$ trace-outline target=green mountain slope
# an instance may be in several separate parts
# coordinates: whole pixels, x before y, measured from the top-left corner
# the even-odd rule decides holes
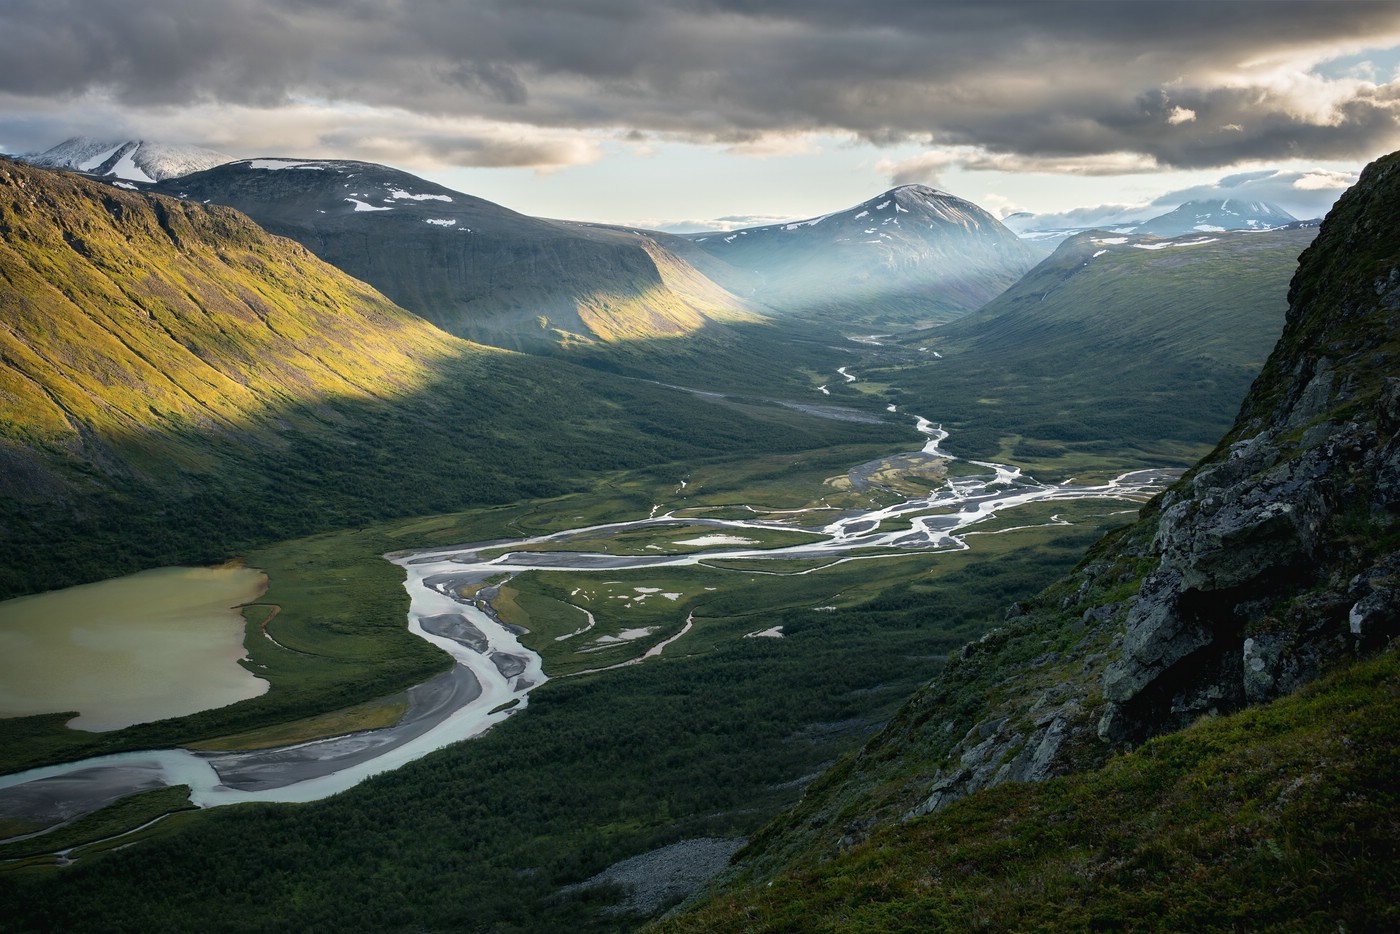
[[[1224,443],[1147,509],[1141,520],[1102,539],[1070,577],[1009,612],[1006,625],[967,647],[864,748],[808,787],[801,803],[750,841],[730,890],[665,930],[916,930],[932,925],[1071,929],[1390,928],[1400,861],[1396,841],[1395,704],[1400,685],[1393,649],[1400,632],[1400,207],[1400,153],[1375,162],[1333,209],[1292,279],[1286,328]]]
[[[890,369],[862,374],[868,381],[897,383],[903,390],[890,399],[949,426],[959,453],[1010,458],[1034,468],[1074,470],[1085,458],[1117,460],[1125,466],[1168,463],[1190,464],[1227,429],[1239,403],[1282,328],[1287,286],[1298,256],[1317,233],[1314,227],[1259,233],[1225,233],[1166,240],[1088,233],[1069,239],[1006,292],[972,314],[904,342],[911,353]],[[1118,392],[1106,401],[1105,386]]]
[[[0,596],[32,591],[166,563],[221,560],[249,545],[390,516],[417,515],[576,489],[593,471],[774,444],[798,449],[851,428],[790,413],[784,418],[708,403],[674,390],[475,345],[448,336],[290,242],[272,237],[234,210],[121,190],[8,161],[0,168]]]
[[[179,197],[234,206],[274,233],[297,240],[325,261],[375,286],[394,301],[453,334],[500,346],[531,349],[687,335],[723,320],[753,320],[750,308],[651,237],[630,230],[537,219],[385,166],[352,161],[255,159],[238,161],[163,183],[158,190]]]

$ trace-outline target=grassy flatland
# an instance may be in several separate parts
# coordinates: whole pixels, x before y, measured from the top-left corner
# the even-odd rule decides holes
[[[407,700],[389,697],[317,716],[210,740],[185,744],[188,748],[199,751],[247,751],[296,744],[316,739],[391,726],[399,722],[407,707]]]
[[[48,861],[27,861],[16,866],[7,866],[4,862],[49,854],[61,850],[87,845],[131,831],[168,814],[194,808],[189,799],[190,786],[180,785],[140,793],[123,798],[97,811],[31,839],[0,844],[0,870],[15,868],[30,868]]]
[[[530,630],[522,640],[544,658],[546,672],[553,676],[571,674],[641,657],[647,649],[676,634],[693,613],[694,629],[664,651],[668,657],[706,652],[714,647],[717,621],[725,620],[724,639],[767,628],[764,622],[783,614],[797,614],[791,625],[802,626],[803,615],[858,606],[898,590],[916,595],[935,585],[946,575],[1023,551],[1058,550],[1067,525],[1102,528],[1136,516],[1135,503],[1078,502],[1020,506],[989,522],[986,534],[972,537],[970,551],[949,551],[934,555],[887,549],[860,560],[833,564],[833,558],[784,561],[719,559],[689,566],[627,570],[571,571],[532,570],[518,575],[502,586],[493,605],[505,621]],[[588,623],[585,611],[594,617],[589,631],[572,635]],[[1061,523],[1051,523],[1051,516],[1061,516]]]
[[[137,930],[205,924],[210,930],[279,930],[291,925],[373,931],[417,926],[542,931],[615,931],[629,922],[601,912],[598,897],[559,898],[558,887],[585,879],[618,859],[691,836],[753,833],[823,767],[861,742],[940,666],[942,657],[983,630],[1018,593],[1032,594],[1070,565],[1104,526],[1093,524],[986,537],[1004,550],[982,561],[977,552],[853,562],[828,579],[696,571],[684,589],[698,607],[696,628],[659,659],[599,675],[551,680],[532,693],[528,709],[471,743],[458,744],[322,802],[301,806],[243,806],[198,813],[138,846],[89,861],[83,872],[0,879],[0,897],[16,907],[13,929]],[[444,541],[487,538],[528,510],[522,507],[386,525],[377,539],[343,533],[322,538],[327,579],[343,575],[335,553],[379,541],[403,547],[431,537]],[[704,592],[704,572],[726,581],[724,591]],[[621,626],[627,613],[651,612],[654,593],[641,608],[612,611]],[[571,609],[557,627],[583,625],[582,614]],[[784,638],[742,638],[781,625]],[[137,880],[163,879],[167,899]],[[553,587],[567,596],[573,585],[562,577]],[[637,575],[626,586],[649,586]]]

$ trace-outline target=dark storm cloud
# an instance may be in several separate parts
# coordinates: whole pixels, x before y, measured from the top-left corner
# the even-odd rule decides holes
[[[1398,100],[1393,87],[1305,78],[1287,82],[1257,63],[1286,55],[1400,35],[1400,6],[1386,2],[969,2],[806,0],[522,0],[335,2],[328,0],[7,0],[0,10],[0,92],[29,102],[104,94],[129,106],[234,103],[263,107],[297,100],[400,109],[434,118],[475,117],[555,128],[601,127],[724,142],[808,130],[849,132],[878,143],[912,140],[1030,158],[1067,158],[1131,151],[1171,167],[1226,165],[1246,159],[1368,157],[1396,143]]]

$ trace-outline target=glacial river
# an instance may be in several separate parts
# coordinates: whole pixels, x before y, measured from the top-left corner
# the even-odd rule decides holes
[[[728,530],[794,528],[780,520],[794,514],[754,511],[751,519],[685,519],[668,512],[639,519],[579,528],[513,541],[480,543],[393,556],[392,561],[404,568],[410,603],[408,629],[452,654],[457,664],[448,672],[410,690],[408,711],[397,726],[274,749],[240,753],[207,753],[176,749],[123,753],[0,776],[0,819],[69,820],[133,792],[178,784],[192,787],[191,800],[201,807],[247,802],[304,802],[326,797],[450,744],[476,736],[527,705],[530,691],[547,680],[538,655],[521,644],[516,634],[478,606],[453,596],[459,588],[499,575],[538,569],[597,571],[685,565],[718,559],[811,560],[810,570],[772,573],[808,573],[833,564],[867,558],[854,552],[877,548],[931,552],[967,548],[962,536],[1001,511],[1026,503],[1086,499],[1145,500],[1179,472],[1149,469],[1128,473],[1102,484],[1044,484],[1023,476],[1019,468],[972,460],[986,472],[950,478],[927,495],[860,512],[839,512],[821,528],[803,527],[820,536],[809,542],[765,550],[723,545]],[[715,527],[717,546],[681,555],[627,556],[532,550],[532,546],[643,528],[683,525]],[[919,453],[926,459],[956,460],[938,447],[948,434],[920,417],[917,428],[929,439]],[[648,651],[652,657],[685,634],[681,633]]]

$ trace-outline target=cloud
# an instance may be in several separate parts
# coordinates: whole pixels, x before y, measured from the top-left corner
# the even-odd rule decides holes
[[[1216,182],[1170,191],[1152,200],[1151,205],[1157,213],[1172,209],[1188,200],[1230,198],[1266,201],[1277,204],[1301,220],[1322,217],[1342,193],[1357,181],[1358,176],[1319,168],[1300,171],[1265,170],[1228,176]]]
[[[1300,219],[1323,217],[1344,190],[1357,182],[1357,175],[1316,168],[1302,171],[1258,170],[1225,176],[1214,182],[1168,191],[1148,201],[1136,204],[1107,204],[1054,213],[1036,214],[1013,225],[1019,229],[1039,228],[1108,227],[1142,221],[1169,211],[1190,200],[1232,199],[1273,202]]]
[[[310,105],[322,111],[317,124],[340,122],[366,146],[470,164],[564,165],[589,155],[560,143],[567,136],[625,132],[731,145],[740,154],[776,152],[814,134],[847,134],[878,144],[913,141],[1060,172],[1109,172],[1113,166],[1216,167],[1269,159],[1366,159],[1400,145],[1400,92],[1360,64],[1369,50],[1400,44],[1400,6],[1380,3],[1194,2],[1114,4],[1033,0],[869,0],[706,0],[465,0],[455,3],[374,3],[367,0],[7,0],[0,16],[0,94],[15,102],[0,130],[7,145],[48,146],[23,114],[80,115],[99,99],[109,104],[109,121],[133,127],[187,125],[192,138],[207,108],[240,108],[241,116],[270,127],[285,113]],[[412,127],[442,121],[519,130],[514,145],[502,129],[452,142],[424,129],[398,141],[355,130],[356,114]],[[902,171],[937,172],[932,163]]]
[[[147,137],[166,141],[198,143],[237,156],[284,156],[361,159],[414,168],[420,171],[454,167],[518,167],[546,173],[599,160],[609,139],[605,134],[552,130],[531,125],[462,117],[438,117],[397,109],[342,109],[319,102],[292,102],[278,107],[203,104],[175,111],[163,108],[135,116],[115,108],[101,95],[90,95],[59,112],[24,113],[14,100],[0,97],[0,151],[15,153],[40,151],[69,136],[80,135],[114,139]]]
[[[1151,158],[1128,152],[1116,152],[1074,157],[1049,157],[989,152],[969,147],[956,147],[950,149],[931,151],[902,160],[882,160],[877,163],[877,170],[886,175],[892,185],[919,183],[937,186],[941,174],[953,168],[971,171],[1088,176],[1114,176],[1154,171],[1160,166]]]

